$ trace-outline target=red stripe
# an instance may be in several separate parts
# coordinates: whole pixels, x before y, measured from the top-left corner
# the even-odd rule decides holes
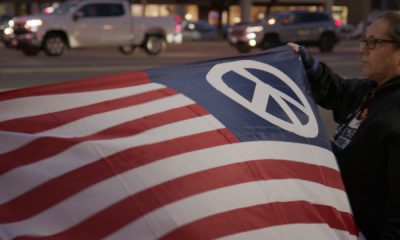
[[[116,74],[106,76],[89,78],[76,81],[65,82],[32,87],[23,89],[12,90],[10,91],[0,93],[0,101],[24,97],[57,94],[73,93],[89,91],[93,91],[110,89],[119,88],[138,85],[142,84],[149,83],[149,79],[147,73],[139,71],[135,71],[126,73]]]
[[[164,158],[188,152],[229,143],[224,135],[231,135],[226,130],[223,134],[221,131],[212,131],[171,140],[159,143],[128,149],[70,172],[51,180],[20,196],[7,203],[0,205],[0,224],[11,222],[21,221],[41,212],[80,191],[97,183],[124,172],[158,160]]]
[[[324,184],[328,186],[343,190],[340,175],[337,171],[324,167],[295,162],[279,160],[267,160],[265,161],[252,161],[233,164],[199,172],[178,178],[172,180],[145,190],[134,195],[128,197],[89,218],[78,225],[57,234],[40,238],[43,239],[62,239],[66,238],[79,239],[100,239],[110,234],[129,223],[156,209],[173,202],[204,192],[219,188],[247,182],[274,179],[302,179]],[[272,217],[274,213],[280,214],[279,212],[273,211],[269,213]],[[37,239],[32,237],[20,239]]]
[[[180,121],[208,114],[197,105],[192,105],[147,116],[143,118],[127,122],[102,131],[93,135],[77,138],[43,137],[33,141],[26,145],[13,151],[0,155],[0,174],[3,174],[15,168],[25,165],[34,163],[55,155],[77,144],[91,140],[110,139],[129,136],[157,127],[179,121]]]
[[[118,109],[136,105],[170,96],[176,94],[175,90],[165,88],[165,89],[156,90],[132,96],[125,97],[98,103],[75,108],[62,111],[49,113],[35,116],[16,119],[0,122],[0,130],[25,133],[37,133],[61,126],[85,117]]]
[[[164,240],[170,240],[189,239],[193,240],[212,239],[243,232],[264,228],[289,224],[327,224],[330,228],[345,231],[356,236],[358,232],[351,214],[345,212],[341,212],[332,207],[309,203],[302,201],[295,201],[293,202],[277,202],[244,208],[230,211],[215,215],[193,222],[174,231],[161,238]]]

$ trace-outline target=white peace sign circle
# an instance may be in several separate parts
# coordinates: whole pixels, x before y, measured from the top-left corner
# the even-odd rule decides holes
[[[262,118],[283,129],[304,137],[315,138],[318,134],[318,124],[314,114],[310,105],[300,88],[288,76],[278,69],[268,64],[251,60],[238,60],[240,61],[229,62],[218,64],[212,67],[207,74],[206,79],[212,86],[225,95],[256,114]],[[255,88],[252,100],[249,101],[227,85],[222,79],[223,75],[232,71],[255,83]],[[294,99],[285,93],[274,88],[268,84],[262,81],[248,71],[247,69],[255,69],[267,72],[275,76],[289,86],[296,95],[300,101]],[[273,98],[288,117],[290,121],[283,120],[266,111],[269,98]],[[293,105],[304,113],[308,118],[308,122],[303,125],[288,103]]]

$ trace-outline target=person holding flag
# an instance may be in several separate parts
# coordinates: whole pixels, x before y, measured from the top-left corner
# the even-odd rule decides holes
[[[287,44],[300,55],[306,70],[315,101],[321,106],[327,109],[333,110],[334,119],[339,125],[332,139],[332,147],[338,162],[356,222],[360,230],[367,239],[393,240],[400,239],[400,12],[390,11],[379,16],[369,25],[364,36],[360,40],[360,48],[363,74],[369,79],[345,79],[337,75],[326,65],[310,55],[305,48],[294,43]]]

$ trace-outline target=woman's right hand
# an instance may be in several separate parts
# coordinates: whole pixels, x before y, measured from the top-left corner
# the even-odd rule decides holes
[[[294,52],[299,53],[300,49],[300,46],[299,45],[295,43],[290,42],[286,44],[291,47],[294,51]]]
[[[304,46],[301,46],[295,43],[290,42],[286,44],[293,49],[293,51],[299,54],[302,60],[304,67],[308,74],[309,73],[314,73],[318,67],[319,61],[310,55],[307,50]]]

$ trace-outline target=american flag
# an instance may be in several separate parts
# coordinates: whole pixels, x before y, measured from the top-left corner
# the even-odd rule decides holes
[[[139,71],[16,90],[0,93],[0,239],[235,239],[357,239],[357,232],[337,165],[306,83],[304,70],[298,57],[287,46],[251,55],[212,60],[185,65]]]

